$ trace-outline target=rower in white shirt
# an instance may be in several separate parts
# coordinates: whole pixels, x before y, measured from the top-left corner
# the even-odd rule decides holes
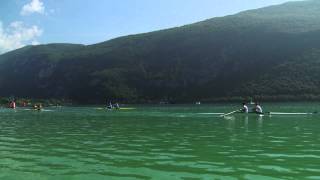
[[[243,112],[244,113],[248,113],[249,111],[249,109],[247,105],[245,104],[247,103],[243,103],[242,113]]]
[[[263,112],[262,108],[259,103],[256,103],[255,106],[255,112],[258,114],[263,114]]]

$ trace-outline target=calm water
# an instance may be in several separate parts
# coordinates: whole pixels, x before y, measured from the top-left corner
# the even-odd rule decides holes
[[[0,179],[11,180],[9,179],[40,180],[51,179],[64,180],[81,179],[85,180],[118,179],[228,179],[320,179],[320,115],[302,116],[268,116],[260,117],[253,115],[236,115],[226,118],[221,118],[216,115],[201,114],[216,112],[227,112],[239,108],[234,105],[211,105],[202,106],[191,106],[151,107],[138,106],[136,110],[106,111],[92,107],[62,108],[49,108],[53,111],[37,112],[19,109],[15,111],[6,109],[0,109]],[[320,109],[319,104],[265,104],[264,108],[268,111],[293,112],[312,112]]]

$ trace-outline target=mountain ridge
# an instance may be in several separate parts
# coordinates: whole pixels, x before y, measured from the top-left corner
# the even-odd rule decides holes
[[[91,45],[57,44],[34,46],[29,46],[0,56],[0,95],[5,96],[13,95],[23,97],[46,98],[66,98],[85,103],[105,102],[106,98],[134,102],[145,102],[167,100],[174,102],[180,102],[201,100],[227,99],[234,97],[259,96],[260,99],[279,96],[292,97],[305,94],[315,98],[320,91],[320,84],[315,80],[320,77],[317,72],[318,68],[318,61],[320,46],[320,27],[320,1],[313,0],[287,3],[280,5],[242,12],[224,17],[219,17],[184,26],[147,33],[126,36]],[[306,69],[306,73],[300,72],[301,68]],[[295,83],[296,75],[300,78]],[[308,74],[311,63],[313,66]],[[315,79],[311,81],[306,79]]]

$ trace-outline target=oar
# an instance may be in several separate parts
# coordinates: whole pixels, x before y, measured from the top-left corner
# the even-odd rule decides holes
[[[238,112],[242,110],[240,109],[238,110],[236,110],[222,115],[219,117],[224,117]]]

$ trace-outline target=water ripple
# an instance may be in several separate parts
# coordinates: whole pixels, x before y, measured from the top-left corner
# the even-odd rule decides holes
[[[283,118],[279,119],[275,118],[261,119],[254,117],[235,116],[231,119],[225,119],[209,118],[197,113],[165,112],[155,109],[121,113],[122,112],[104,112],[98,111],[93,108],[63,108],[58,111],[35,113],[31,113],[15,111],[3,111],[0,115],[0,179],[28,179],[32,180],[53,179],[157,179],[293,179],[297,176],[301,179],[319,179],[320,168],[317,166],[320,158],[320,138],[318,128],[320,124],[317,118],[297,121]]]

